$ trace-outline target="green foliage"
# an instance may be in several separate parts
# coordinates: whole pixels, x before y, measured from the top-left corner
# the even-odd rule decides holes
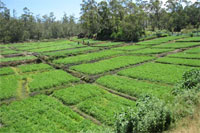
[[[200,81],[200,69],[193,69],[189,71],[188,71],[183,74],[182,87],[182,88],[191,89],[195,87],[199,87]],[[196,88],[199,89],[200,89],[200,88]]]
[[[140,132],[148,132],[152,133],[157,132],[161,132],[165,130],[169,127],[173,120],[171,112],[169,111],[163,102],[156,98],[147,96],[144,96],[139,99],[136,104],[137,108],[137,110],[136,112],[131,110],[131,109],[126,111],[122,113],[117,116],[116,129],[117,133]]]
[[[195,47],[197,48],[193,48],[183,51],[190,54],[191,53],[193,53],[200,54],[200,47]]]
[[[186,38],[181,40],[177,40],[177,42],[200,42],[200,37],[188,37],[190,38]]]
[[[21,51],[18,51],[10,49],[4,49],[0,51],[1,55],[15,54],[21,53]]]
[[[147,48],[139,50],[131,52],[128,53],[141,54],[158,54],[168,52],[172,50],[168,49],[160,49],[150,48]]]
[[[53,63],[60,64],[75,64],[81,62],[85,62],[94,60],[108,57],[113,57],[111,56],[122,54],[123,52],[111,50],[104,50],[106,51],[94,52],[96,53],[91,53],[80,55],[70,57],[58,59],[53,61]]]
[[[37,71],[44,70],[52,69],[52,67],[46,64],[40,63],[42,64],[36,64],[22,65],[18,66],[19,69],[22,73],[27,72]]]
[[[177,53],[166,56],[168,57],[181,58],[186,59],[200,59],[200,53],[189,53],[185,51],[183,52]],[[192,50],[192,49],[191,48],[191,50]]]
[[[141,49],[145,48],[145,46],[135,45],[129,45],[127,46],[123,46],[115,48],[112,49],[115,50],[119,50],[128,51]]]
[[[113,126],[115,122],[114,114],[121,112],[123,107],[125,109],[129,107],[135,108],[135,102],[126,99],[112,94],[108,92],[97,86],[88,84],[81,84],[79,85],[75,85],[74,87],[70,87],[62,90],[59,90],[53,93],[53,96],[59,99],[68,105],[76,105],[76,107],[87,114],[92,116],[101,122],[107,125]]]
[[[99,49],[98,48],[92,47],[84,47],[82,48],[71,49],[67,50],[55,51],[42,53],[42,54],[52,58],[62,57],[66,57],[68,55],[76,55],[82,53],[91,51],[95,51]]]
[[[10,67],[4,67],[0,69],[0,75],[5,75],[14,74],[14,72],[12,68]]]
[[[163,37],[151,40],[140,42],[136,43],[138,44],[143,45],[155,45],[163,43],[174,40],[182,38],[184,38],[184,36],[170,36],[168,37]]]
[[[96,97],[92,97],[78,104],[77,107],[84,112],[94,117],[101,122],[107,125],[112,126],[113,126],[116,120],[114,116],[115,116],[115,114],[120,112],[124,109],[126,109],[130,107],[134,109],[135,109],[135,102],[128,100],[124,98],[107,93],[105,95],[101,95]]]
[[[164,86],[159,84],[146,82],[144,81],[133,79],[132,79],[125,77],[110,75],[106,76],[104,76],[99,78],[96,82],[111,89],[133,96],[138,98],[146,94],[150,95],[154,95],[153,96],[161,99],[164,101],[168,102],[172,101],[173,97],[172,98],[171,93],[172,87],[168,86]]]
[[[28,85],[30,89],[31,92],[38,91],[45,89],[47,89],[58,86],[66,84],[73,82],[79,81],[79,79],[74,77],[67,73],[61,70],[54,70],[46,72],[30,75],[31,80],[29,84]]]
[[[163,57],[165,58],[160,58],[156,60],[156,62],[163,63],[176,64],[185,65],[194,66],[198,66],[196,67],[200,66],[200,60],[196,59],[189,59],[175,58]]]
[[[0,118],[2,123],[4,123],[4,126],[0,128],[0,132],[69,132],[74,133],[83,131],[84,132],[88,131],[97,130],[99,127],[91,122],[91,121],[85,119],[73,111],[67,106],[64,106],[62,103],[55,99],[51,97],[43,95],[39,95],[37,96],[28,98],[22,101],[14,102],[8,105],[4,105],[0,107]]]
[[[94,45],[94,46],[107,47],[109,47],[119,45],[125,43],[123,42],[107,42],[109,43],[105,43]]]
[[[77,85],[73,87],[68,87],[68,88],[56,91],[53,94],[53,96],[59,99],[65,103],[65,104],[70,105],[74,105],[86,100],[87,99],[94,97],[100,96],[104,94],[105,94],[107,93],[98,87],[93,85],[87,84],[79,84],[81,85]]]
[[[19,83],[20,77],[15,75],[10,75],[6,76],[0,76],[0,100],[7,99],[13,97],[15,97],[17,94],[17,88],[19,87]]]
[[[37,49],[29,50],[31,52],[39,52],[39,53],[51,51],[60,50],[72,48],[81,47],[84,45],[80,44],[76,43],[78,42],[72,42],[68,44],[66,43],[67,44],[58,45],[47,47]]]
[[[34,56],[18,56],[20,57],[15,57],[5,58],[1,58],[0,63],[5,62],[19,61],[30,60],[38,59]]]
[[[173,65],[169,64],[151,63],[146,63],[146,64],[132,68],[126,69],[119,72],[117,73],[120,75],[128,76],[129,77],[143,79],[147,79],[153,81],[157,81],[161,82],[174,84],[181,80],[182,76],[184,72],[191,69],[191,67],[183,66]]]
[[[157,48],[185,48],[195,46],[199,46],[200,44],[199,42],[174,42],[176,43],[171,43],[163,44],[155,46],[152,47],[155,48],[153,47]]]
[[[120,57],[115,57],[113,58],[100,61],[93,63],[83,64],[70,67],[71,69],[88,74],[97,74],[105,72],[119,68],[134,64],[136,64],[149,60],[153,59],[155,57],[141,56],[118,56]]]

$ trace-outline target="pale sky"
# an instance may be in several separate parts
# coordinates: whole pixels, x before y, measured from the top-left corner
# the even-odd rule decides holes
[[[28,7],[33,14],[36,15],[40,14],[41,16],[47,14],[51,13],[49,12],[54,12],[54,16],[55,15],[57,19],[61,19],[65,11],[67,14],[68,15],[73,15],[77,18],[80,17],[80,5],[82,2],[82,0],[1,0],[6,6],[7,7],[12,11],[14,8],[17,12],[17,16],[19,16],[23,13],[23,9],[24,7]],[[101,0],[95,0],[98,2],[103,1]],[[190,0],[193,2],[198,1],[196,0]],[[164,4],[164,2],[167,0],[162,0]]]

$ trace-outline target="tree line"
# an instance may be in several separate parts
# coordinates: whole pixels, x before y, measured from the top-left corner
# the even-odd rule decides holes
[[[107,39],[122,40],[137,41],[141,36],[145,34],[145,30],[155,31],[156,30],[166,30],[172,32],[179,32],[185,28],[190,27],[198,29],[200,24],[200,2],[191,3],[190,1],[184,0],[167,0],[165,4],[160,0],[148,0],[150,1],[142,0],[137,0],[134,2],[131,0],[105,0],[98,3],[94,0],[83,0],[81,11],[80,23],[83,29],[85,35],[89,37],[95,37],[98,39]]]
[[[104,0],[98,3],[94,0],[83,0],[81,6],[81,15],[78,22],[74,16],[69,16],[65,13],[61,20],[57,20],[53,12],[47,15],[43,15],[42,17],[39,15],[34,16],[32,12],[26,7],[23,10],[23,14],[17,17],[15,9],[12,12],[6,7],[4,3],[0,1],[0,42],[3,43],[24,42],[22,41],[34,40],[63,38],[67,38],[73,36],[80,35],[81,37],[85,37],[94,38],[102,40],[115,40],[136,41],[148,31],[164,30],[172,32],[179,32],[183,29],[189,27],[198,29],[200,24],[200,2],[191,3],[190,1],[184,0],[167,0],[165,4],[160,0],[151,0],[147,1],[143,0],[137,0],[134,2],[131,0]]]
[[[26,41],[32,40],[53,39],[62,38],[66,38],[77,35],[79,33],[80,29],[80,25],[76,23],[76,19],[75,17],[71,15],[69,16],[65,13],[62,18],[61,20],[56,20],[56,16],[55,18],[53,11],[48,15],[44,15],[41,17],[38,15],[34,16],[32,12],[26,7],[23,10],[23,14],[20,14],[22,15],[18,17],[16,16],[16,12],[14,9],[11,16],[11,10],[7,8],[4,3],[0,1],[0,42],[5,43],[21,42]]]

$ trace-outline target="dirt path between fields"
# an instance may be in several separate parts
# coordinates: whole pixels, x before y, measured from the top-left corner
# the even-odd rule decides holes
[[[29,96],[28,87],[28,79],[26,78],[21,80],[20,80],[18,84],[19,84],[17,90],[17,92],[18,96],[16,96],[20,99],[23,99],[28,97]],[[19,72],[19,70],[17,68],[11,67],[15,73],[16,75],[20,75]]]
[[[102,125],[102,123],[93,117],[85,113],[80,110],[75,106],[70,106],[70,107],[73,111],[77,113],[86,119],[89,119],[90,120],[94,123],[98,125]]]

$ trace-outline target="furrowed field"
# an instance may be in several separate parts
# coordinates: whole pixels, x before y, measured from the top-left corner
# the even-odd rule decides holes
[[[0,51],[0,133],[9,132],[67,132],[71,133],[82,132],[120,132],[126,129],[129,122],[124,115],[128,114],[132,111],[131,117],[137,126],[150,123],[149,127],[157,127],[154,129],[148,128],[145,132],[160,131],[160,127],[151,123],[155,119],[155,123],[162,123],[161,118],[157,119],[158,116],[167,116],[162,130],[176,119],[172,116],[168,119],[168,113],[164,114],[161,110],[158,114],[150,112],[150,113],[141,112],[142,107],[138,104],[144,96],[146,98],[153,97],[159,100],[163,104],[158,104],[158,108],[163,105],[167,111],[174,115],[179,114],[178,109],[185,108],[184,104],[178,104],[177,99],[179,99],[179,90],[174,91],[178,83],[183,80],[185,72],[193,70],[200,70],[200,37],[178,36],[168,36],[135,43],[119,42],[99,41],[91,39],[83,39],[73,38],[69,40],[57,40],[49,42],[20,43],[12,44],[0,44]],[[186,116],[188,110],[184,110],[180,116]],[[138,119],[146,119],[150,121],[145,122],[141,120],[135,121]],[[153,105],[149,105],[149,108],[153,107]]]

